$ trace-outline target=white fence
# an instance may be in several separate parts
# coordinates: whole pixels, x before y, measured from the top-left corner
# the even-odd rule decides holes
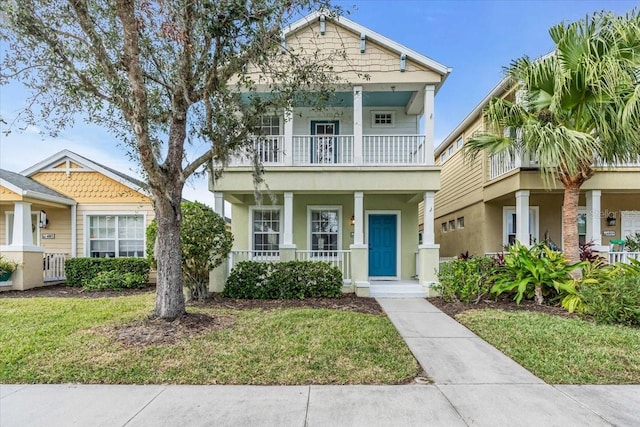
[[[234,266],[238,263],[244,261],[249,261],[268,262],[279,261],[279,251],[265,251],[243,250],[234,250],[229,253],[228,272],[230,273]]]
[[[350,265],[351,267],[350,256],[351,252],[347,250],[318,251],[306,250],[298,250],[296,253],[296,260],[305,261],[316,261],[327,262],[338,268],[342,272],[344,282],[351,282],[351,276]]]
[[[284,137],[277,135],[272,136],[256,137],[253,142],[252,146],[246,148],[241,152],[236,154],[230,161],[230,165],[235,166],[247,166],[252,165],[255,157],[257,157],[263,165],[273,165],[282,164],[284,161]]]
[[[630,260],[633,259],[640,261],[640,252],[608,252],[607,256],[609,264],[620,263],[625,263],[630,264]]]
[[[45,282],[58,281],[62,281],[66,279],[65,268],[66,253],[45,253],[43,259],[43,278]]]

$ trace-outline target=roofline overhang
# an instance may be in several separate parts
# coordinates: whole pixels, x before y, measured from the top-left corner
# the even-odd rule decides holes
[[[31,190],[25,190],[10,182],[4,179],[0,179],[0,184],[6,188],[23,197],[27,197],[39,200],[57,203],[71,206],[77,204],[77,202],[71,199],[64,197],[51,195]]]

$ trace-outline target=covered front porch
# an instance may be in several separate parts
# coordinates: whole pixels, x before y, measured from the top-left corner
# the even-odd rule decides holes
[[[257,206],[252,195],[237,195],[215,193],[215,209],[224,215],[224,197],[232,201],[232,229],[235,240],[227,265],[212,277],[211,290],[221,291],[226,277],[238,262],[249,260],[264,262],[293,261],[319,261],[331,263],[342,272],[344,281],[343,291],[356,293],[360,296],[372,296],[385,287],[395,287],[396,292],[406,285],[420,288],[423,295],[437,281],[436,274],[439,259],[438,246],[434,244],[433,221],[433,209],[425,209],[425,223],[432,225],[424,230],[420,241],[418,233],[418,203],[422,201],[428,206],[433,206],[434,191],[416,193],[348,192],[323,193],[286,191],[275,195],[276,203]]]

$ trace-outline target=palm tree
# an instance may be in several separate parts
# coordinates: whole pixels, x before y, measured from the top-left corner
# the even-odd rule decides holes
[[[602,11],[575,23],[560,23],[549,30],[555,45],[555,51],[534,61],[526,57],[515,60],[506,70],[508,77],[518,89],[515,103],[501,98],[493,98],[483,112],[487,130],[474,136],[465,143],[465,156],[473,159],[481,152],[527,155],[538,159],[542,176],[546,187],[553,188],[559,180],[564,188],[562,242],[567,259],[572,262],[579,262],[579,251],[577,221],[579,192],[583,183],[593,176],[597,165],[612,165],[638,160],[640,151],[640,21],[638,11],[634,10],[623,17]]]

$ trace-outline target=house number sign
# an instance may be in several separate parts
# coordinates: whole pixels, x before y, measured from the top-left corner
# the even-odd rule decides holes
[[[43,233],[41,236],[42,239],[55,239],[55,234],[53,233]]]
[[[615,231],[604,231],[603,234],[604,236],[613,237],[615,236]]]

